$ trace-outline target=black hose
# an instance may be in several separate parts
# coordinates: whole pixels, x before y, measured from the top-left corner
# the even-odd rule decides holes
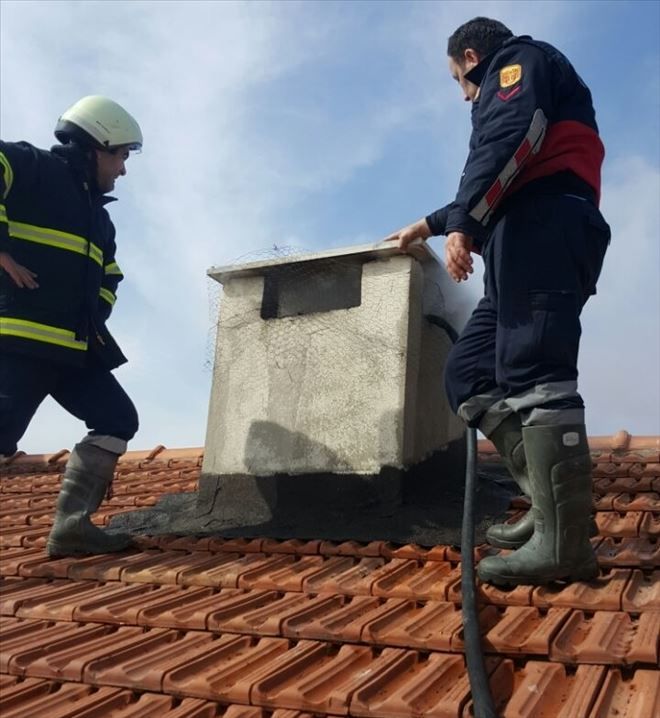
[[[467,462],[465,480],[465,493],[463,519],[461,537],[461,580],[463,625],[466,661],[475,718],[497,718],[496,712],[491,694],[482,650],[475,578],[474,551],[474,503],[477,457],[476,429],[467,428]]]
[[[475,579],[474,550],[474,500],[476,480],[477,452],[476,429],[467,428],[467,454],[463,519],[461,537],[461,575],[462,609],[466,662],[473,703],[475,718],[497,718],[486,671],[481,641]],[[458,333],[445,318],[435,315],[426,315],[427,320],[445,331],[454,344],[458,338]]]
[[[432,324],[444,330],[449,337],[452,343],[456,343],[458,339],[459,335],[452,325],[444,318],[440,316],[436,315],[425,315],[425,318]]]

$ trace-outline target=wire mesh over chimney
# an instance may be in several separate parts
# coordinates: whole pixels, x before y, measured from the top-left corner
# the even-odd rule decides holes
[[[426,245],[418,246],[416,256],[400,254],[390,242],[209,269],[208,275],[223,285],[218,325],[213,378],[198,508],[210,512],[219,500],[225,515],[236,501],[262,505],[264,519],[283,506],[285,494],[311,501],[338,501],[354,487],[368,505],[379,494],[394,506],[401,501],[401,472],[461,439],[464,425],[450,412],[443,387],[443,368],[453,340],[434,320],[461,329],[466,298],[449,278],[443,265]]]

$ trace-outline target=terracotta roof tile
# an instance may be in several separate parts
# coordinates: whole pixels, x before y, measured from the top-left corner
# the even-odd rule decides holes
[[[546,716],[556,718],[581,718],[592,715],[590,709],[599,694],[600,687],[607,673],[605,666],[580,665],[575,672],[569,671],[562,664],[534,661],[528,661],[520,671],[516,671],[513,693],[503,713],[503,718],[534,718],[538,716]],[[600,718],[617,714],[601,713]]]
[[[364,596],[358,596],[351,598],[335,594],[330,601],[322,601],[295,616],[282,621],[282,634],[294,638],[303,638],[323,640],[336,640],[352,642],[356,643],[360,641],[365,624],[382,610],[383,602],[375,598]]]
[[[657,716],[660,711],[660,683],[657,670],[638,670],[624,677],[619,669],[608,672],[605,682],[597,698],[591,715],[595,718],[606,718],[613,715],[619,718],[635,718],[639,716]]]
[[[450,716],[468,718],[471,704],[463,653],[460,550],[450,546],[397,545],[376,540],[369,543],[166,535],[140,538],[137,548],[114,555],[51,559],[43,551],[67,451],[49,455],[13,457],[0,482],[0,633],[2,637],[0,714],[5,717],[94,718],[317,718],[342,715],[402,718]],[[660,444],[656,437],[633,437],[621,432],[614,437],[590,440],[594,465],[594,497],[600,534],[592,540],[603,573],[597,580],[565,586],[500,588],[479,584],[480,619],[491,682],[501,717],[654,718],[660,711],[660,674],[657,667],[660,624],[660,496]],[[129,452],[118,465],[114,496],[94,519],[102,524],[117,513],[156,503],[164,494],[195,490],[202,460],[202,449],[169,450],[161,445],[145,452]],[[486,441],[478,446],[483,461],[497,461]],[[511,520],[528,508],[519,497],[512,502]],[[484,545],[475,548],[475,558],[497,551]]]

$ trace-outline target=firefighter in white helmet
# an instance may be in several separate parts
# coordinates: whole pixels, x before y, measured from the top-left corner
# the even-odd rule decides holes
[[[123,275],[116,260],[115,230],[105,206],[117,179],[126,174],[126,162],[131,152],[142,149],[142,133],[136,120],[115,101],[99,96],[87,96],[75,103],[60,116],[54,132],[60,144],[47,151],[25,142],[0,142],[0,457],[11,457],[42,400],[49,395],[70,413],[85,422],[89,433],[73,448],[65,470],[47,550],[50,555],[71,555],[120,551],[130,545],[130,536],[107,533],[93,525],[89,517],[97,510],[111,484],[117,460],[139,427],[135,407],[111,371],[127,361],[106,327]]]

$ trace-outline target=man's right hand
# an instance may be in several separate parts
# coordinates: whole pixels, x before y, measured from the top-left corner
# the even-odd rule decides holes
[[[400,250],[406,253],[410,244],[417,239],[427,240],[431,235],[431,231],[425,219],[420,220],[397,231],[386,237],[383,241],[396,241]]]
[[[36,289],[39,285],[36,280],[37,274],[14,261],[12,257],[6,252],[0,252],[0,266],[9,276],[12,280],[19,288]]]

